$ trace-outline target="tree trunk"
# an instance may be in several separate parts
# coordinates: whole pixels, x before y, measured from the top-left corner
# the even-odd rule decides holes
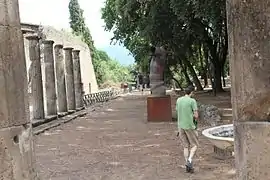
[[[205,89],[208,85],[207,71],[207,67],[204,67],[203,74],[202,74],[204,81],[204,87]]]
[[[203,59],[204,59],[201,48],[203,47],[200,45],[199,50],[199,57],[202,70],[201,74],[202,78],[204,81],[204,88],[206,88],[208,84],[207,73],[207,62],[205,63],[206,65],[204,65]]]
[[[211,58],[210,59],[214,67],[214,75],[213,73],[214,79],[214,85],[213,89],[214,93],[220,92],[224,92],[223,88],[222,87],[222,79],[221,81],[222,75],[221,61],[223,57],[220,57],[218,52],[217,51],[218,42],[216,41],[215,40],[213,44],[213,40],[209,37],[208,38],[207,44],[209,49],[209,53],[211,54]]]
[[[180,64],[180,65],[182,69],[182,71],[185,77],[186,81],[188,85],[193,85],[192,81],[191,81],[189,76],[187,72],[187,67],[186,69],[185,63],[184,65],[181,61]]]
[[[221,82],[222,74],[222,70],[221,66],[219,62],[216,62],[216,66],[214,63],[214,69],[215,67],[214,73],[215,71],[214,76],[214,82],[215,80],[214,84],[215,92],[224,92],[223,88],[222,87],[222,80]]]
[[[182,92],[184,90],[181,85],[179,81],[173,77],[172,76],[172,80],[174,80],[177,84],[178,86],[181,90]]]
[[[225,74],[225,70],[223,65],[222,72],[222,77],[223,83],[223,87],[226,87]]]
[[[232,88],[231,87],[232,97],[234,128],[234,145],[237,174],[236,180],[247,180],[254,179],[263,180],[269,179],[270,175],[269,166],[270,158],[269,154],[270,150],[270,108],[270,59],[269,43],[270,39],[269,32],[270,23],[268,15],[270,14],[269,4],[270,0],[258,1],[247,1],[244,3],[240,0],[235,0],[232,2],[228,0],[227,6],[229,41],[229,48]]]
[[[203,89],[203,88],[195,71],[193,67],[189,61],[187,59],[185,62],[190,72],[193,79],[195,85],[198,91],[202,91]]]

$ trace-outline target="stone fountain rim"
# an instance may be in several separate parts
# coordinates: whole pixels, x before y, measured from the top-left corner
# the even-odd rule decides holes
[[[217,129],[224,127],[226,128],[227,127],[233,127],[233,124],[226,124],[228,125],[223,125],[217,126],[210,128],[208,128],[202,131],[202,134],[206,137],[210,139],[225,141],[233,142],[234,140],[234,138],[228,137],[221,137],[212,135],[210,132]]]

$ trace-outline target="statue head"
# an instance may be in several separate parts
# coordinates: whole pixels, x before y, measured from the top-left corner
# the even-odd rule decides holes
[[[154,60],[157,60],[161,62],[165,62],[165,61],[167,57],[167,52],[163,46],[156,47],[152,46],[151,46],[150,50],[152,54],[152,55],[154,58]]]

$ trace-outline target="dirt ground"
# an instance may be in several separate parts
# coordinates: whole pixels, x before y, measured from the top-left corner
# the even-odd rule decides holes
[[[233,179],[230,171],[233,167],[233,159],[224,161],[213,158],[213,150],[209,141],[200,134],[200,147],[194,162],[195,170],[194,174],[185,174],[183,152],[182,147],[176,136],[176,123],[146,123],[146,96],[136,95],[129,95],[112,101],[95,108],[93,112],[89,111],[88,115],[56,128],[37,136],[35,140],[36,144],[36,150],[37,162],[40,178],[46,180],[166,180],[226,180]],[[220,98],[209,98],[209,95],[204,94],[199,98],[203,101],[209,99],[213,102],[220,102]],[[172,103],[176,102],[173,97]],[[221,98],[226,99],[226,95]],[[231,104],[227,102],[227,106]]]

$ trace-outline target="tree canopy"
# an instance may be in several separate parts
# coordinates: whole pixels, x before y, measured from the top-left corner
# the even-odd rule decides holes
[[[189,84],[194,83],[200,91],[202,86],[199,80],[198,75],[205,79],[205,84],[207,84],[207,76],[214,80],[212,84],[215,91],[222,91],[222,82],[221,77],[225,75],[224,67],[226,63],[228,47],[226,16],[226,0],[157,0],[153,1],[115,0],[106,0],[105,6],[102,10],[102,17],[106,24],[105,29],[113,32],[114,36],[112,41],[117,41],[124,44],[124,46],[132,52],[137,63],[148,70],[149,52],[149,45],[163,45],[170,53],[167,63],[167,70],[166,76],[170,79],[177,79],[174,77],[185,77],[184,83]]]
[[[83,11],[80,7],[78,0],[70,0],[69,6],[70,18],[70,26],[74,34],[78,36],[81,36],[82,40],[87,44],[89,48],[91,53],[92,61],[94,68],[97,81],[97,82],[101,88],[102,87],[110,86],[116,83],[132,81],[133,77],[132,78],[131,71],[132,71],[131,66],[129,67],[121,65],[117,60],[111,59],[105,51],[99,50],[94,46],[94,42],[91,35],[90,30],[85,24],[85,20],[83,15]]]

